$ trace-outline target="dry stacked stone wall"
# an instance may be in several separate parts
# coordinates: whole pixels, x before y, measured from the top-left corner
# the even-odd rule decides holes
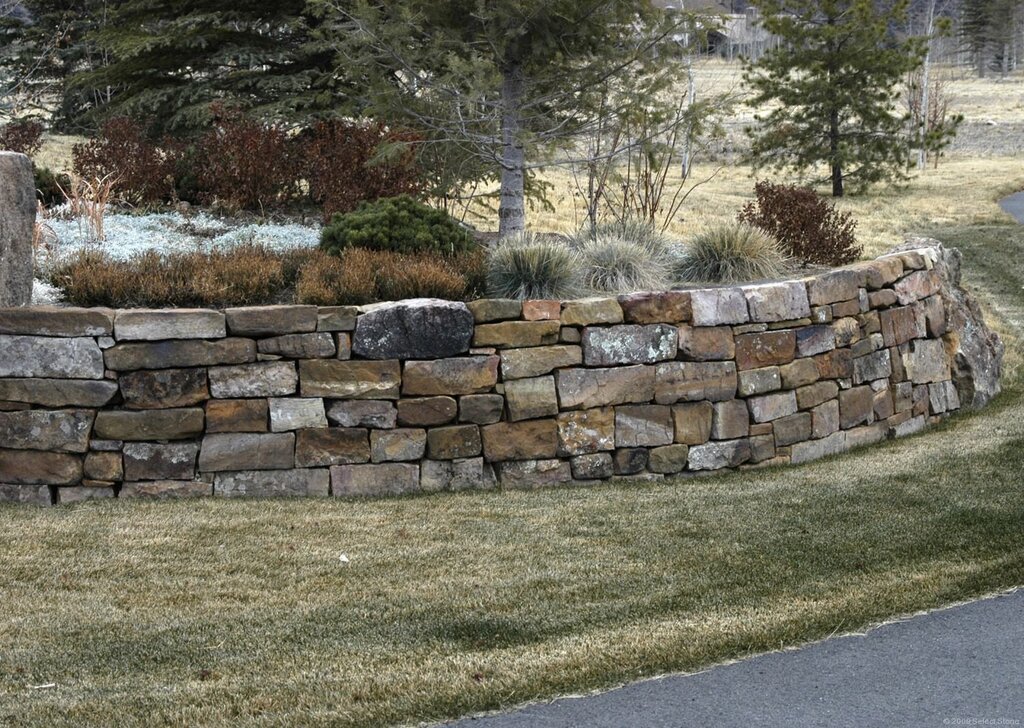
[[[525,488],[618,478],[647,479],[725,469],[804,462],[918,430],[961,407],[954,375],[956,350],[933,248],[903,252],[802,280],[749,286],[652,293],[566,302],[483,300],[467,304],[419,299],[364,307],[284,306],[215,310],[135,310],[16,308],[0,310],[0,499],[45,504],[114,497],[251,496],[367,496],[480,488]]]

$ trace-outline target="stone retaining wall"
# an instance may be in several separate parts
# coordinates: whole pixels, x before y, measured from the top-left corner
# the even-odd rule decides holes
[[[961,336],[947,323],[955,319],[939,249],[924,247],[802,280],[751,286],[654,293],[568,302],[484,300],[468,304],[419,300],[363,307],[286,306],[213,310],[132,310],[25,308],[0,309],[0,499],[45,504],[114,497],[247,496],[359,496],[481,488],[524,488],[618,478],[651,479],[723,469],[799,463],[918,430],[961,407],[960,391],[977,390],[959,353]]]

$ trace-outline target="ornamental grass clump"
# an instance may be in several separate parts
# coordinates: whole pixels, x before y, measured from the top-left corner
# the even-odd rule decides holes
[[[581,277],[583,286],[593,293],[627,293],[642,290],[664,290],[672,286],[672,267],[667,254],[636,241],[612,235],[600,235],[594,239],[584,241],[578,250],[582,263]]]
[[[749,225],[738,223],[712,227],[699,234],[688,246],[677,269],[677,278],[681,281],[700,283],[736,283],[780,277],[786,272],[786,261],[779,243],[765,232]]]
[[[561,299],[574,297],[580,291],[580,274],[581,262],[578,253],[562,240],[551,238],[542,238],[528,232],[502,239],[489,251],[487,263],[487,293],[493,297],[517,299]]]

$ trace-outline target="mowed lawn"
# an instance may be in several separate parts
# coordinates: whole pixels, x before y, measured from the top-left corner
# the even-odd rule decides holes
[[[984,225],[944,229],[941,237],[965,251],[965,268],[1009,337],[1007,392],[983,413],[959,417],[929,433],[810,465],[638,486],[613,485],[528,492],[480,492],[370,501],[199,501],[172,503],[94,502],[54,509],[0,506],[0,726],[366,726],[436,720],[680,670],[863,628],[872,622],[1024,584],[1024,394],[1019,337],[1024,316],[1024,229],[996,219]]]

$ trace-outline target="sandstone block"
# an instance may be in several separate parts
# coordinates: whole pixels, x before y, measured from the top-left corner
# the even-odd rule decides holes
[[[766,368],[746,370],[738,373],[738,394],[743,397],[771,392],[783,388],[780,367],[766,367]],[[798,360],[809,362],[816,376],[816,368],[811,360]],[[787,367],[793,367],[790,363]]]
[[[711,437],[717,440],[728,440],[748,437],[750,425],[750,416],[747,404],[744,400],[729,400],[722,402],[718,402],[713,405],[714,409],[712,425]]]
[[[657,365],[655,399],[660,404],[671,404],[682,401],[722,401],[735,398],[737,390],[737,376],[735,363],[731,362],[667,362]]]
[[[713,421],[714,405],[710,402],[696,402],[692,403],[680,404],[672,406],[675,436],[674,441],[681,444],[696,445],[704,444],[710,439]]]
[[[458,422],[463,423],[470,423],[480,425],[492,424],[500,421],[504,408],[504,399],[501,395],[493,394],[483,394],[479,395],[465,395],[459,398],[458,407]]]
[[[145,309],[118,310],[114,322],[114,337],[119,341],[152,341],[182,339],[220,339],[226,336],[225,315],[217,311],[202,309],[169,309],[165,310]]]
[[[284,432],[310,428],[327,428],[328,424],[323,400],[319,398],[272,398],[268,400],[271,432]]]
[[[839,403],[838,399],[831,399],[809,410],[812,418],[812,429],[811,436],[816,439],[824,438],[831,434],[840,430],[840,416]]]
[[[879,390],[873,386],[874,391],[873,400],[873,419],[876,421],[884,420],[895,414],[894,401],[891,389],[887,386],[883,389]]]
[[[387,401],[363,400],[342,400],[329,403],[326,414],[329,422],[343,428],[361,427],[376,429],[390,429],[395,427],[397,423],[397,410],[394,403]]]
[[[207,434],[203,439],[199,459],[199,470],[204,473],[246,470],[282,470],[295,468],[295,434],[290,432],[261,434],[250,433],[228,434]]]
[[[948,330],[948,326],[946,318],[945,307],[941,296],[937,295],[928,298],[916,305],[923,309],[927,335],[932,338],[939,338],[946,334]]]
[[[736,337],[736,365],[740,370],[760,368],[776,365],[783,365],[792,361],[796,355],[796,336],[794,330],[782,330],[747,334]]]
[[[451,422],[457,417],[458,405],[454,398],[442,396],[400,399],[398,403],[398,423],[403,426],[416,427],[426,427],[446,424]]]
[[[549,375],[542,377],[513,380],[505,383],[505,396],[510,420],[514,421],[539,418],[558,414],[558,400],[554,376]]]
[[[213,482],[190,480],[161,480],[146,482],[127,482],[123,484],[119,493],[119,498],[133,498],[159,500],[201,497],[210,497],[213,493]]]
[[[946,354],[942,341],[930,339],[920,339],[909,342],[906,353],[902,355],[903,366],[909,379],[916,384],[937,383],[951,379],[951,370],[950,361]]]
[[[589,327],[584,330],[582,338],[584,361],[588,366],[608,366],[626,364],[648,364],[675,358],[678,344],[678,336],[676,327],[662,324],[655,325],[624,325],[608,327]]]
[[[737,467],[750,459],[752,455],[750,442],[746,439],[727,441],[715,441],[689,448],[688,457],[688,465],[690,470],[714,470],[729,467]]]
[[[299,366],[300,392],[305,397],[323,397],[343,399],[398,399],[401,380],[399,361],[350,361],[321,359],[300,361]]]
[[[114,311],[106,308],[78,308],[58,306],[32,306],[0,309],[0,334],[19,334],[56,337],[89,337],[110,336],[113,331]]]
[[[807,286],[810,305],[815,306],[840,302],[858,298],[861,277],[856,271],[840,269],[807,280]]]
[[[864,356],[854,359],[854,383],[859,384],[889,377],[892,372],[890,353],[888,349],[883,349]]]
[[[845,431],[839,431],[821,439],[816,439],[794,444],[791,451],[791,463],[796,464],[804,463],[845,452],[847,448]]]
[[[614,475],[634,475],[643,472],[647,467],[649,460],[649,450],[646,448],[627,448],[616,450],[613,455],[612,462]]]
[[[569,461],[549,459],[542,460],[529,460],[513,462],[502,462],[498,467],[498,474],[500,485],[507,489],[530,489],[553,486],[564,485],[572,480],[571,466]]]
[[[124,479],[124,470],[121,452],[91,452],[85,456],[84,462],[83,477],[87,479],[117,482]]]
[[[732,328],[727,326],[715,327],[694,327],[686,325],[678,327],[678,353],[682,359],[693,361],[726,360],[733,359],[735,355],[735,346]]]
[[[647,402],[655,398],[655,368],[648,366],[636,365],[632,366],[598,369],[580,369],[576,368],[560,370],[556,373],[557,388],[562,409],[590,409],[609,405]]]
[[[848,449],[852,449],[876,444],[885,440],[888,435],[888,425],[884,422],[878,422],[873,424],[854,428],[846,431],[846,445]]]
[[[400,495],[420,491],[420,467],[414,464],[402,463],[387,463],[385,464],[351,465],[338,465],[330,469],[331,482],[333,495],[338,497]]]
[[[58,503],[62,505],[69,505],[90,500],[111,499],[115,497],[113,487],[106,484],[101,485],[97,484],[87,485],[84,484],[80,486],[62,487],[57,489],[57,495]]]
[[[751,322],[774,322],[795,320],[811,316],[806,285],[798,281],[785,282],[743,287],[743,291],[747,301]]]
[[[424,492],[455,491],[474,489],[492,489],[497,485],[493,467],[485,462],[481,457],[453,460],[425,460],[420,465],[420,487]]]
[[[755,422],[760,423],[773,421],[793,414],[798,411],[796,393],[791,391],[787,391],[750,398],[748,402],[751,414]]]
[[[522,302],[522,318],[527,321],[560,320],[561,308],[561,302],[557,300],[527,300]]]
[[[853,377],[853,353],[848,349],[838,349],[832,352],[814,357],[818,370],[819,377],[823,379],[848,379]]]
[[[331,307],[319,307],[317,311],[317,323],[316,330],[323,332],[349,332],[354,331],[359,310],[358,306],[335,306]]]
[[[674,444],[652,449],[649,453],[648,469],[652,472],[663,474],[672,474],[680,472],[687,467],[689,450],[688,445]]]
[[[615,445],[615,414],[611,407],[560,413],[556,419],[558,440],[558,456],[573,456],[614,449]]]
[[[415,461],[424,457],[427,443],[427,432],[420,428],[400,428],[392,430],[374,430],[370,432],[371,461],[375,463],[397,461]]]
[[[401,359],[437,359],[455,356],[468,351],[474,333],[474,317],[465,303],[422,298],[379,304],[368,308],[358,319],[352,344],[353,352],[361,357],[378,360]]]
[[[799,388],[796,392],[798,405],[799,409],[810,409],[819,405],[838,396],[839,388],[835,382],[827,381],[823,381],[804,387]]]
[[[589,298],[564,303],[561,312],[561,323],[566,326],[587,326],[597,324],[618,324],[624,321],[623,309],[615,298]]]
[[[288,334],[260,340],[257,344],[258,352],[262,354],[276,355],[294,359],[330,358],[336,355],[338,350],[334,338],[331,333],[321,332],[320,333]],[[343,341],[348,342],[347,334]]]
[[[480,323],[519,319],[523,312],[523,303],[517,300],[509,299],[480,299],[467,304],[468,309],[471,313],[475,322]]]
[[[671,408],[663,405],[635,405],[615,407],[615,447],[620,448],[666,445],[673,443],[675,434]]]
[[[501,367],[503,379],[507,380],[534,377],[550,373],[556,369],[582,364],[582,350],[580,346],[566,345],[551,346],[520,349],[508,349],[501,352]]]
[[[924,318],[918,315],[918,311],[912,306],[904,306],[881,311],[879,315],[881,331],[885,345],[889,347],[897,346],[918,338],[923,338],[926,334]]]
[[[937,272],[933,270],[920,270],[909,274],[894,284],[894,289],[896,293],[898,302],[903,306],[921,300],[938,293],[941,287],[941,280]]]
[[[315,306],[301,305],[282,305],[278,306],[261,306],[230,308],[225,310],[227,326],[233,336],[273,336],[287,334],[313,332],[317,330],[318,320],[318,311]]]
[[[509,460],[526,460],[556,458],[559,443],[557,426],[555,419],[545,419],[519,422],[503,422],[481,427],[484,456],[490,462],[499,462]]]
[[[951,381],[929,384],[928,387],[929,391],[930,413],[937,414],[954,411],[960,408],[960,402],[957,390]]]
[[[97,413],[94,428],[95,436],[100,439],[130,441],[152,441],[189,439],[200,435],[204,428],[204,410],[199,408],[173,409],[141,411],[107,410]]]
[[[155,443],[130,442],[124,445],[124,478],[129,481],[160,480],[192,480],[195,476],[196,460],[200,445],[195,442],[161,444]]]
[[[241,364],[256,361],[256,343],[249,339],[230,338],[213,341],[190,340],[119,344],[106,350],[103,355],[107,368],[116,371],[129,371],[147,369],[180,368]]]
[[[840,421],[842,429],[848,429],[863,423],[870,423],[873,415],[873,390],[868,386],[860,386],[839,392],[840,412]]]
[[[428,452],[430,458],[436,460],[449,460],[478,457],[481,453],[482,445],[479,426],[474,425],[456,425],[430,429],[427,434]]]
[[[484,393],[493,388],[497,382],[498,366],[501,359],[497,356],[474,356],[428,361],[410,361],[405,363],[402,393],[406,395],[460,395]]]
[[[60,338],[14,335],[0,335],[0,377],[74,379],[100,379],[104,377],[103,355],[94,338]]]
[[[796,339],[797,355],[801,357],[808,357],[830,351],[837,347],[837,339],[835,329],[829,325],[806,326],[796,330]]]
[[[46,485],[25,485],[0,483],[0,502],[17,503],[40,506],[47,506],[52,505],[50,487]]]
[[[208,370],[210,392],[214,398],[225,399],[257,397],[281,397],[295,394],[298,382],[294,362],[279,361],[227,366],[213,367]],[[315,362],[302,362],[306,364]]]
[[[473,337],[473,346],[492,346],[500,349],[524,347],[532,347],[552,345],[558,343],[560,328],[559,321],[509,321],[500,323],[476,325]]]
[[[859,322],[856,318],[849,317],[846,317],[835,320],[831,326],[834,336],[835,344],[837,348],[847,347],[861,340],[863,337]]]
[[[26,155],[2,150],[0,154],[0,224],[0,306],[24,306],[30,304],[33,284],[33,248],[36,201],[33,165]]]
[[[773,426],[775,443],[776,447],[785,447],[811,438],[813,429],[813,415],[809,412],[801,412],[774,421]]]
[[[787,389],[797,389],[817,382],[819,378],[817,362],[812,358],[802,358],[780,367],[781,387]]]
[[[695,326],[713,326],[743,324],[750,320],[746,299],[742,290],[737,288],[697,289],[690,292],[692,312],[692,321]]]
[[[325,469],[296,469],[285,471],[246,471],[217,473],[214,480],[213,495],[223,497],[325,497],[329,495],[331,482],[329,471]],[[363,466],[339,466],[343,467],[365,467]]]
[[[692,311],[690,293],[683,291],[668,291],[666,292],[643,292],[619,296],[618,301],[622,309],[626,323],[643,324],[677,324],[691,321]]]
[[[263,399],[241,399],[237,400],[212,400],[206,403],[206,433],[242,432],[262,433],[268,431],[268,402]]]
[[[89,438],[95,415],[92,410],[69,410],[59,411],[39,410],[0,412],[0,446],[13,449],[46,450],[75,453],[83,453],[88,451]],[[0,482],[5,482],[1,477]]]
[[[83,464],[82,457],[70,454],[29,450],[16,450],[0,449],[0,483],[16,485],[68,485],[80,482],[83,476]]]
[[[0,379],[0,401],[34,404],[46,407],[87,407],[98,408],[109,404],[119,389],[115,382],[100,380],[78,380],[15,378],[13,379]]]
[[[597,480],[611,478],[614,474],[612,456],[608,453],[598,453],[576,456],[570,462],[572,477],[577,480]]]
[[[928,424],[926,416],[921,415],[912,418],[894,427],[893,432],[893,437],[903,437],[918,433],[924,430]]]
[[[144,370],[121,375],[118,380],[125,407],[131,409],[156,409],[186,407],[202,403],[210,398],[207,382],[207,370],[200,368],[185,369]]]
[[[295,436],[295,468],[323,467],[335,465],[366,463],[371,459],[371,450],[366,430],[361,428],[322,428],[318,429],[299,430]]]

